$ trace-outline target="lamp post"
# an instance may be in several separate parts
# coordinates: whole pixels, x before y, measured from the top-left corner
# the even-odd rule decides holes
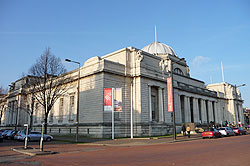
[[[235,96],[236,104],[236,109],[238,117],[237,116],[236,121],[238,118],[238,122],[235,123],[238,123],[240,119],[238,107],[238,101],[237,97],[238,99],[237,88],[240,87],[244,86],[247,84],[238,85],[237,87],[236,83],[234,87],[235,87],[235,94],[236,98]],[[239,127],[240,127],[240,126],[239,125]]]
[[[74,63],[78,64],[78,77],[77,92],[77,108],[76,123],[76,142],[78,142],[78,136],[79,122],[79,94],[80,80],[80,62],[74,61],[69,59],[65,59],[65,61]]]
[[[172,80],[171,78],[172,82],[172,95],[173,109],[172,115],[173,121],[173,140],[176,141],[176,125],[175,112],[175,108],[174,104],[175,106],[174,99],[174,87],[173,72],[173,64],[176,64],[181,61],[185,59],[183,58],[179,59],[178,61],[174,62],[171,61],[171,76]]]

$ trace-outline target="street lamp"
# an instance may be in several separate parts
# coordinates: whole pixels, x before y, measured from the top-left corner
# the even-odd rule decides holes
[[[236,109],[238,117],[238,122],[235,123],[238,123],[240,119],[238,107],[238,101],[237,97],[238,99],[237,88],[239,87],[246,86],[246,84],[238,85],[237,87],[236,83],[234,87],[235,87],[235,94],[236,98],[235,96],[236,100],[235,98],[236,102]],[[236,119],[237,121],[237,118]],[[239,127],[240,127],[240,126],[239,125]]]
[[[173,115],[172,113],[173,117],[173,138],[175,142],[176,140],[176,124],[175,113],[175,109],[174,104],[175,106],[174,99],[174,87],[173,72],[173,64],[177,64],[179,62],[186,59],[182,58],[178,60],[179,61],[173,62],[171,60],[172,65],[171,63],[171,71],[172,85],[172,96],[173,100],[172,98],[173,106]]]
[[[80,62],[74,61],[69,59],[65,59],[65,61],[74,63],[78,64],[78,77],[77,92],[77,108],[76,123],[76,142],[78,142],[78,136],[79,122],[79,93],[80,79]]]

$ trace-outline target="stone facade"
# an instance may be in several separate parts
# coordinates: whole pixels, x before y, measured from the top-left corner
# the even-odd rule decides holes
[[[237,115],[240,119],[244,118],[241,114],[243,101],[238,93],[236,101],[232,91],[230,95],[212,85],[207,86],[201,81],[190,77],[189,68],[185,60],[178,57],[173,50],[169,52],[162,50],[159,54],[156,49],[147,50],[149,47],[142,49],[138,49],[133,47],[129,47],[117,51],[102,57],[95,57],[88,59],[80,69],[80,90],[79,99],[80,103],[79,110],[79,131],[80,135],[95,137],[111,137],[111,112],[104,111],[104,88],[122,88],[122,112],[115,112],[115,137],[130,137],[131,108],[133,115],[133,128],[134,136],[149,136],[170,134],[172,131],[172,113],[168,112],[168,104],[167,79],[172,72],[174,83],[174,104],[177,130],[179,133],[182,123],[193,123],[197,125],[207,125],[210,121],[220,124],[226,120],[237,123]],[[74,80],[68,85],[69,89],[66,94],[57,100],[52,109],[49,115],[48,122],[48,133],[55,134],[74,134],[75,132],[77,93],[77,78],[78,70],[74,70],[67,73]],[[24,123],[29,123],[29,118],[28,111],[30,108],[30,101],[31,95],[27,89],[26,83],[31,77],[27,76],[13,83],[6,99],[6,110],[1,122],[1,126],[10,126],[22,129]],[[42,108],[35,101],[35,110],[33,116],[33,130],[40,130],[43,120],[43,116]],[[154,43],[156,47],[168,47],[160,43]],[[238,106],[238,115],[234,114],[236,105]],[[227,83],[226,89],[230,89],[230,85]],[[156,52],[150,52],[156,50]]]
[[[228,83],[224,82],[223,83],[211,84],[207,86],[208,89],[213,90],[223,95],[218,95],[218,99],[220,102],[219,110],[221,110],[220,114],[221,118],[220,117],[221,123],[227,120],[228,122],[236,124],[240,121],[244,123],[243,106],[242,108],[243,102],[243,101],[241,97],[241,94],[239,90],[236,85],[232,85]]]

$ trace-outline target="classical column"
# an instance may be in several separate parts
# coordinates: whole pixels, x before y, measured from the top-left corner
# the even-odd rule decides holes
[[[12,117],[11,124],[14,125],[15,124],[16,112],[15,106],[15,102],[12,102]]]
[[[175,107],[175,113],[176,123],[182,123],[181,107],[181,101],[180,96],[177,91],[175,95],[174,94],[175,99],[176,100],[174,100],[176,104]]]
[[[152,105],[151,98],[151,86],[148,86],[148,90],[149,92],[148,93],[149,97],[148,95],[149,99],[149,122],[153,121],[152,120],[152,107],[151,103]]]
[[[193,111],[194,123],[198,123],[199,121],[199,112],[198,103],[198,99],[197,98],[193,98]]]
[[[202,123],[205,124],[207,123],[207,118],[206,109],[205,100],[203,99],[201,99],[201,115]]]
[[[215,116],[215,122],[221,124],[222,120],[221,116],[221,112],[220,114],[218,107],[219,109],[219,105],[218,102],[214,102]]]
[[[8,107],[5,113],[5,125],[9,124],[10,113],[10,109]]]
[[[244,124],[244,117],[243,113],[242,104],[238,104],[239,117],[242,124],[243,122]]]
[[[163,92],[162,88],[158,88],[158,92],[159,104],[159,122],[163,122],[164,121],[163,106],[163,97],[162,92]]]
[[[190,97],[186,96],[184,98],[184,102],[185,108],[184,106],[185,114],[185,122],[187,123],[191,123],[191,118],[190,103]]]
[[[208,101],[208,112],[209,118],[208,116],[209,122],[214,121],[213,110],[212,106],[212,102],[210,101]]]

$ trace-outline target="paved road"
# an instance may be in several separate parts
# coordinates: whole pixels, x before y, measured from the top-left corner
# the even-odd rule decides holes
[[[19,159],[11,161],[7,163],[2,162],[1,164],[10,166],[15,165],[70,165],[113,166],[111,165],[120,166],[130,165],[137,166],[210,166],[249,166],[250,162],[249,153],[250,155],[250,135],[238,136],[215,139],[196,140],[174,143],[155,144],[138,146],[101,146],[69,144],[60,144],[62,145],[54,144],[46,145],[46,150],[58,151],[60,153],[46,156],[26,157],[24,155],[16,154]],[[1,150],[8,150],[4,146]],[[0,156],[2,155],[0,150]]]

